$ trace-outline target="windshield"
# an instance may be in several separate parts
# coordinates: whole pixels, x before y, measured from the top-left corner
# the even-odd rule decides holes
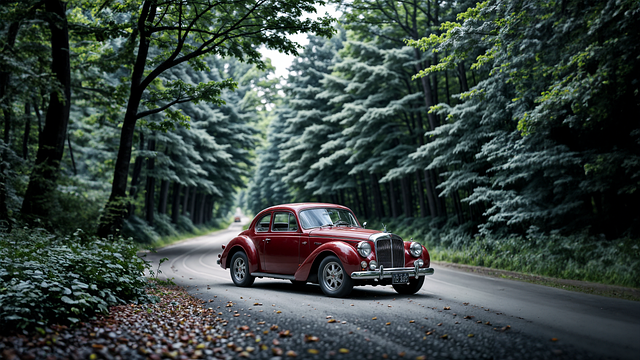
[[[317,208],[315,209],[304,210],[300,212],[300,220],[303,228],[307,229],[327,225],[331,225],[359,226],[355,218],[350,211],[342,209],[332,208]]]

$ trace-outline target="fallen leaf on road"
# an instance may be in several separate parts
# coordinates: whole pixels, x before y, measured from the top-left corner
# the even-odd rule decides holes
[[[311,335],[304,335],[304,341],[307,342],[315,342],[319,341],[319,338],[315,336]]]
[[[276,325],[272,325],[270,328],[270,330],[274,331],[278,329],[278,326]]]
[[[506,325],[508,326],[505,326],[499,329],[495,329],[498,331],[499,331],[503,332],[508,330],[512,327],[510,325]]]
[[[377,320],[377,317],[373,317],[372,320]]]
[[[486,321],[488,322],[485,322],[485,325],[491,325],[490,321]]]
[[[276,346],[280,345],[280,344],[279,340],[275,339],[273,339],[272,342],[273,345]]]
[[[261,321],[256,324],[261,325],[265,324],[265,321]]]
[[[326,322],[330,323],[334,323],[337,321],[334,319],[330,319]]]
[[[307,352],[314,355],[319,354],[319,351],[316,349],[311,348],[307,350]]]
[[[554,342],[558,341],[558,338],[551,338],[551,341]]]
[[[442,339],[447,339],[448,338],[448,334],[445,334],[439,337]]]
[[[271,349],[273,354],[273,355],[277,356],[281,356],[283,354],[283,350],[277,347]]]
[[[474,334],[469,334],[466,336],[470,337],[474,337]]]
[[[279,310],[277,310],[276,313],[279,314],[282,312]]]
[[[442,308],[444,309],[442,310],[451,310],[450,306],[446,306]]]
[[[291,334],[290,330],[287,330],[279,332],[279,336],[282,337],[290,337],[291,335]]]
[[[472,316],[466,315],[468,316],[464,316],[464,319],[471,319],[475,317],[476,316]]]
[[[286,352],[286,356],[291,357],[296,357],[297,355],[297,353],[296,352],[292,350],[289,350]]]
[[[415,320],[410,320],[409,323],[415,323]]]
[[[340,348],[339,351],[339,353],[346,354],[350,352],[348,349],[344,348]]]
[[[465,306],[469,305],[469,303],[467,302],[463,302],[464,307]]]
[[[326,316],[326,319],[331,319],[332,317],[333,316],[330,315]]]
[[[242,326],[238,328],[241,329],[239,330],[246,331],[250,329],[249,326],[245,325]]]
[[[440,326],[444,323],[438,323],[437,326]]]
[[[252,305],[256,306],[261,306],[264,304],[260,303],[257,302]]]
[[[387,326],[391,324],[391,322],[387,322],[386,324]]]
[[[433,334],[433,332],[431,331],[427,331],[426,334],[428,336]]]

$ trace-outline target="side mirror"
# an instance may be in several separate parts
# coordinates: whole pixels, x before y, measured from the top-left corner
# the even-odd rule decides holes
[[[366,228],[367,224],[366,220],[363,224],[363,228]]]

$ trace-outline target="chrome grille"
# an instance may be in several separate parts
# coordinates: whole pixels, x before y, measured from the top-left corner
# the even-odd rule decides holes
[[[404,255],[404,242],[400,238],[394,237],[390,238],[385,236],[376,240],[375,242],[376,256],[378,263],[386,268],[399,267],[404,267],[405,262]]]

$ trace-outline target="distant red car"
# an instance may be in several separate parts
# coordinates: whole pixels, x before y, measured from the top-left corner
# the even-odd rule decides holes
[[[234,218],[234,222],[240,222],[241,220],[240,216],[235,216]]]
[[[224,246],[217,262],[225,269],[230,268],[232,281],[238,286],[247,287],[252,285],[256,277],[264,277],[290,280],[293,284],[318,283],[326,296],[341,297],[347,296],[355,285],[392,285],[397,292],[403,294],[415,294],[423,285],[425,275],[432,275],[435,271],[430,267],[430,258],[427,250],[420,243],[403,241],[398,235],[362,228],[351,210],[341,205],[318,203],[300,203],[275,206],[261,211],[253,220],[249,228],[241,233]]]

